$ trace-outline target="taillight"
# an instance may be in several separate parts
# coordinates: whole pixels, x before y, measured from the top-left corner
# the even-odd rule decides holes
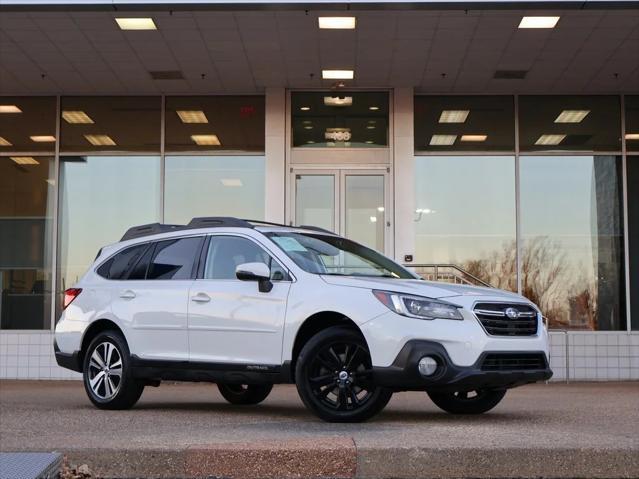
[[[80,288],[70,288],[64,291],[64,296],[62,308],[63,310],[67,308],[75,299],[82,291],[82,289]]]

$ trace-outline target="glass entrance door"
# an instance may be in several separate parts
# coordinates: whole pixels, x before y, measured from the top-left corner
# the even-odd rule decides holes
[[[291,224],[313,226],[324,228],[363,244],[383,253],[390,254],[388,237],[391,223],[388,214],[388,175],[385,169],[373,170],[360,170],[336,169],[334,170],[293,170],[292,186],[293,184]]]

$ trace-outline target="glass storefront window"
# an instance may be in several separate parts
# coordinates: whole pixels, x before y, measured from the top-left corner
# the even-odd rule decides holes
[[[265,179],[265,158],[261,156],[166,156],[165,161],[165,223],[187,224],[193,217],[204,216],[233,216],[250,219],[264,219]]]
[[[160,158],[155,156],[66,156],[60,158],[59,221],[58,276],[57,290],[61,292],[70,287],[83,275],[101,247],[119,240],[127,229],[132,226],[160,221]]]
[[[136,152],[159,153],[161,132],[161,97],[110,97],[61,97],[61,143],[60,152],[65,153],[108,152]]]
[[[16,151],[53,154],[55,150],[56,110],[56,99],[52,97],[0,97],[0,152],[12,152]]]
[[[46,329],[50,328],[51,302],[51,251],[54,187],[54,160],[50,157],[18,155],[0,158],[0,329]]]
[[[319,147],[354,148],[388,147],[389,97],[387,92],[341,92],[294,92],[291,96],[292,137],[294,147],[315,148]]]
[[[625,132],[626,150],[629,152],[639,152],[639,95],[629,95],[624,97],[625,109]]]
[[[624,330],[626,326],[624,283],[623,224],[621,186],[621,156],[525,156],[520,158],[520,171],[522,254],[521,264],[522,294],[538,304],[549,319],[551,328],[597,330]]]
[[[519,101],[519,123],[520,147],[522,151],[589,151],[616,152],[621,150],[620,100],[618,96],[520,96]]]
[[[476,283],[476,278],[495,287],[517,291],[516,275],[515,176],[515,158],[511,156],[417,156],[415,162],[415,264],[426,264],[416,271],[429,279]]]
[[[514,98],[510,96],[416,96],[414,100],[414,139],[415,151],[459,151],[515,151],[514,121]]]
[[[195,96],[191,97],[167,97],[165,104],[165,124],[166,152],[190,152],[223,150],[228,151],[263,152],[265,147],[265,100],[263,96]]]
[[[627,172],[627,197],[628,219],[629,276],[631,319],[631,329],[639,332],[639,155],[628,155],[626,160]]]

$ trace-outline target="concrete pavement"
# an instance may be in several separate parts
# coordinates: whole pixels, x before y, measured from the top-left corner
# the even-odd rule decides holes
[[[639,383],[617,383],[539,384],[512,390],[495,410],[479,417],[452,416],[439,411],[423,393],[396,393],[383,414],[364,424],[329,424],[321,422],[305,410],[293,386],[276,386],[270,397],[259,406],[241,407],[226,404],[213,384],[171,384],[146,389],[138,405],[130,411],[100,411],[91,406],[80,382],[0,381],[0,451],[58,451],[67,453],[72,463],[88,463],[97,474],[109,477],[205,477],[209,475],[228,477],[331,477],[396,478],[509,477],[594,478],[639,477]]]

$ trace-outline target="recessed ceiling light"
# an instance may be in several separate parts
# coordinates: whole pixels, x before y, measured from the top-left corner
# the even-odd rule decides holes
[[[370,222],[374,223],[377,222],[377,218],[375,216],[371,216],[369,217],[370,221]]]
[[[374,141],[372,140],[367,140],[366,139],[365,144],[374,144]]]
[[[379,109],[379,107],[377,106],[371,106],[370,105],[369,110],[374,111],[378,111]]]
[[[547,29],[555,27],[560,18],[559,16],[524,16],[521,21],[518,28],[537,29]]]
[[[312,109],[308,106],[303,106],[299,108],[301,109],[299,110],[304,111],[309,111]]]
[[[243,185],[241,179],[233,178],[229,178],[231,179],[222,179],[220,180],[222,184],[226,187],[242,187]]]
[[[565,134],[543,134],[536,140],[535,145],[559,145],[563,141],[566,136]]]
[[[381,206],[377,208],[377,211],[380,212],[384,212],[385,210],[386,209],[382,206]]]
[[[74,124],[92,124],[95,122],[83,111],[62,111],[62,117],[67,123]]]
[[[430,140],[429,145],[436,146],[448,146],[453,145],[458,135],[432,135]]]
[[[356,17],[318,17],[319,29],[356,29]]]
[[[556,123],[580,123],[590,112],[590,110],[563,110],[554,121]]]
[[[481,142],[486,141],[487,137],[487,135],[480,135],[473,134],[469,135],[462,135],[460,140],[462,141],[469,142]]]
[[[152,18],[115,18],[116,21],[121,30],[156,30],[157,28]]]
[[[176,112],[180,119],[184,123],[208,123],[208,120],[204,112],[200,110],[177,110]]]
[[[304,129],[309,130],[313,129],[313,126],[311,125],[306,125],[305,124]]]
[[[371,129],[371,130],[376,128],[376,126],[371,124],[370,124],[365,128],[370,129]]]
[[[639,140],[639,133],[626,133],[625,135],[625,139],[628,140]]]
[[[20,113],[23,111],[16,105],[0,105],[0,113]]]
[[[3,137],[0,137],[0,146],[12,146],[12,143],[11,143]]]
[[[352,106],[353,100],[352,96],[342,96],[344,97],[336,96],[324,96],[324,105],[326,106],[341,107],[345,107]]]
[[[112,138],[107,135],[98,134],[96,135],[84,135],[85,139],[90,143],[95,146],[115,146],[116,144]]]
[[[16,157],[10,157],[11,160],[20,165],[35,165],[40,163],[37,160],[32,157],[22,156],[18,156]]]
[[[55,142],[56,140],[57,139],[53,136],[49,135],[33,135],[35,136],[30,136],[30,139],[34,142]]]
[[[217,136],[213,134],[203,134],[201,135],[191,135],[191,139],[198,145],[203,146],[222,146]]]
[[[322,79],[342,80],[353,79],[354,77],[354,70],[322,70]]]
[[[469,115],[470,110],[443,110],[441,114],[439,119],[439,123],[464,123]]]

